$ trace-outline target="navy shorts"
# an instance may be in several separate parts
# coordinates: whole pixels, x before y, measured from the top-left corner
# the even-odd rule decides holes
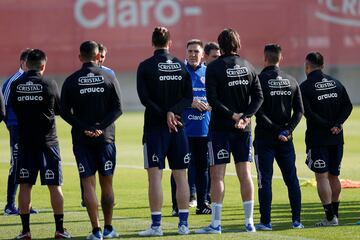
[[[343,145],[333,145],[329,146],[322,146],[314,147],[307,149],[307,156],[306,163],[311,170],[316,173],[323,173],[328,172],[335,176],[340,176],[340,171],[341,163],[343,155]]]
[[[210,141],[208,143],[209,154],[210,162],[210,166],[222,164],[230,163],[230,153],[232,153],[234,160],[235,164],[239,162],[252,162],[252,156],[251,143],[252,141],[251,132],[231,132],[211,131],[209,134]]]
[[[160,169],[165,169],[165,157],[167,157],[169,164],[170,169],[187,169],[191,159],[191,155],[189,150],[188,141],[187,137],[183,128],[179,128],[177,133],[174,132],[170,133],[168,127],[157,127],[157,128],[144,129],[143,143],[144,159],[144,168],[146,169],[154,167],[158,167]]]
[[[40,177],[42,185],[55,185],[60,186],[63,180],[62,177],[62,173],[60,153],[59,146],[47,146],[36,148],[24,148],[19,145],[19,149],[17,162],[16,167],[16,183],[18,184],[25,183],[35,185],[38,173],[40,170]]]
[[[115,143],[105,143],[101,144],[88,145],[84,144],[73,144],[73,150],[76,160],[79,173],[81,178],[88,177],[94,175],[98,171],[100,175],[105,176],[109,176],[113,175],[115,169],[116,163],[116,150]]]

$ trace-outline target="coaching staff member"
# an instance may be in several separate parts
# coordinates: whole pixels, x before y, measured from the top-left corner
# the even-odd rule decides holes
[[[18,120],[19,138],[19,152],[18,160],[16,164],[16,183],[20,184],[19,199],[20,215],[22,223],[22,231],[16,239],[31,239],[29,223],[31,203],[31,194],[32,186],[35,184],[38,172],[40,170],[41,185],[47,185],[50,193],[51,204],[53,209],[56,226],[55,238],[71,238],[70,234],[63,228],[63,219],[64,215],[63,204],[63,195],[61,187],[62,181],[62,174],[60,154],[55,124],[55,114],[59,114],[59,91],[56,82],[43,76],[46,66],[47,58],[44,52],[38,49],[34,49],[28,54],[28,58],[26,63],[28,71],[15,81],[11,86],[9,99]]]
[[[155,49],[154,55],[141,63],[138,68],[137,75],[137,90],[141,102],[145,107],[143,144],[144,150],[144,166],[148,174],[149,187],[148,191],[152,222],[151,227],[148,229],[139,233],[140,236],[146,236],[163,235],[161,227],[161,210],[163,202],[163,193],[161,183],[162,175],[162,171],[165,167],[165,157],[167,157],[169,162],[169,166],[175,179],[177,189],[176,196],[179,209],[179,215],[178,234],[189,234],[188,225],[189,189],[186,172],[190,160],[190,156],[187,139],[180,116],[186,107],[190,107],[192,102],[192,83],[189,75],[183,62],[170,54],[169,49],[171,45],[170,32],[164,27],[156,27],[153,32],[152,37],[152,44]]]
[[[251,148],[251,130],[250,119],[257,111],[261,105],[263,97],[259,80],[253,67],[249,62],[239,56],[237,53],[240,48],[240,38],[237,32],[232,29],[224,29],[218,37],[218,41],[222,54],[220,57],[209,64],[206,71],[206,93],[208,101],[212,109],[209,131],[210,140],[209,146],[211,184],[212,216],[211,224],[207,227],[196,231],[198,233],[210,233],[221,234],[221,218],[222,204],[224,196],[224,180],[226,164],[230,162],[230,153],[233,154],[237,174],[241,187],[241,193],[245,214],[245,223],[246,231],[251,232],[256,231],[253,223],[254,189],[251,176],[250,163],[252,159]]]
[[[260,223],[256,225],[256,230],[272,230],[271,217],[272,187],[273,163],[275,158],[283,176],[283,179],[288,189],[288,194],[292,211],[292,228],[304,228],[300,221],[301,201],[301,193],[295,165],[295,152],[292,137],[292,132],[300,121],[303,114],[303,105],[299,86],[296,80],[292,77],[280,70],[279,66],[282,59],[281,47],[277,44],[270,44],[265,46],[264,51],[264,59],[265,67],[259,76],[260,81],[264,97],[264,101],[256,116],[255,139],[254,143],[255,153],[255,161],[258,173],[258,191],[261,217]]]
[[[73,150],[77,163],[79,173],[84,189],[84,199],[93,230],[87,239],[97,239],[118,237],[119,235],[112,226],[112,217],[114,202],[114,194],[112,185],[114,172],[116,163],[115,159],[116,155],[115,140],[115,128],[114,121],[122,114],[119,83],[115,76],[97,65],[100,58],[98,44],[93,41],[85,41],[80,46],[80,60],[83,64],[80,70],[76,71],[66,79],[62,87],[61,100],[61,115],[72,127],[72,132]],[[99,179],[101,190],[101,204],[104,217],[104,233],[101,232],[98,211],[98,202],[95,191],[96,183],[95,173],[99,171]]]
[[[346,90],[340,82],[331,76],[327,75],[322,72],[324,65],[324,57],[318,52],[311,52],[306,56],[305,63],[305,72],[308,78],[300,85],[304,106],[307,126],[305,138],[307,153],[306,165],[315,173],[317,184],[317,190],[325,212],[326,218],[316,224],[316,226],[331,226],[338,225],[338,216],[339,198],[341,190],[341,185],[339,179],[341,160],[342,162],[344,140],[343,133],[343,124],[350,115],[352,110],[352,105]]]

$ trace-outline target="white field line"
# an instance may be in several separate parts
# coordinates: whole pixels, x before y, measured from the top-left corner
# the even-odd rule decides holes
[[[145,168],[143,166],[133,165],[121,164],[117,164],[116,167],[117,168],[133,169],[140,170]],[[76,166],[76,162],[62,162],[62,165],[65,166]],[[228,172],[227,171],[226,176],[236,176],[236,173],[232,172]],[[298,177],[299,180],[310,180],[311,178],[302,177]],[[284,177],[280,176],[273,176],[273,179],[281,179]],[[0,159],[0,163],[9,163],[9,161],[1,160]],[[257,176],[256,175],[252,175],[253,178],[257,178]],[[166,171],[170,171],[170,169],[163,169]]]

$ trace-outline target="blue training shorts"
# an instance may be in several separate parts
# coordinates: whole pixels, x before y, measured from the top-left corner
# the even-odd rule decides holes
[[[99,144],[73,144],[73,150],[76,160],[79,173],[81,178],[88,177],[94,175],[98,171],[100,175],[105,176],[109,176],[113,175],[115,169],[116,163],[116,150],[115,143],[103,143]]]
[[[42,185],[55,185],[59,186],[63,183],[62,173],[60,153],[59,146],[46,146],[35,148],[25,148],[19,145],[18,157],[16,165],[16,183],[18,184],[25,183],[35,185],[38,173],[40,170],[40,177]]]
[[[252,141],[251,132],[231,132],[211,131],[209,134],[210,141],[208,143],[210,166],[222,164],[230,163],[230,153],[232,153],[234,160],[235,164],[239,162],[252,162],[252,156],[251,143]]]
[[[187,137],[183,128],[179,128],[178,132],[174,132],[170,133],[168,127],[157,127],[157,128],[144,129],[143,143],[144,159],[144,168],[146,169],[154,167],[158,167],[160,169],[165,169],[165,157],[169,158],[168,159],[170,169],[187,169],[191,159],[191,155],[189,150],[188,141]]]

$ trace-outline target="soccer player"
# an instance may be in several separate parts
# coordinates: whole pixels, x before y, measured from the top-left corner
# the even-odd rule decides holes
[[[4,98],[6,112],[4,120],[10,135],[10,154],[11,152],[10,165],[7,187],[7,203],[4,209],[4,215],[18,215],[20,211],[16,208],[15,201],[18,184],[15,184],[15,173],[16,165],[15,165],[18,155],[18,129],[16,116],[9,100],[9,96],[12,83],[18,79],[26,70],[26,63],[27,57],[29,53],[32,49],[28,48],[21,52],[20,57],[20,66],[19,70],[4,82],[2,87],[2,91]],[[30,214],[35,214],[39,212],[31,208],[30,210]]]
[[[340,82],[331,76],[327,75],[322,72],[324,65],[324,57],[318,52],[311,52],[306,56],[305,63],[305,72],[308,78],[300,85],[303,101],[307,126],[305,137],[307,155],[306,164],[315,174],[317,185],[318,194],[324,209],[326,217],[321,221],[315,224],[315,226],[334,226],[338,225],[338,217],[339,199],[341,190],[341,186],[339,178],[341,162],[342,161],[344,140],[343,133],[343,124],[350,115],[352,110],[352,104],[345,88]]]
[[[218,37],[218,41],[222,54],[220,57],[209,64],[206,71],[206,93],[208,102],[212,108],[209,133],[210,139],[209,146],[211,185],[212,215],[211,224],[207,227],[196,231],[196,233],[208,233],[221,234],[221,218],[222,204],[224,196],[224,180],[226,164],[230,162],[230,153],[233,154],[237,174],[241,187],[241,193],[245,215],[245,223],[246,231],[251,232],[256,231],[253,223],[254,189],[250,171],[252,158],[251,149],[251,130],[250,119],[258,110],[263,100],[261,88],[259,80],[252,65],[247,61],[239,56],[237,53],[240,48],[240,38],[237,32],[232,29],[224,29]]]
[[[45,70],[47,59],[46,54],[41,50],[35,49],[28,53],[26,64],[28,71],[25,73],[11,85],[9,100],[17,117],[18,128],[19,132],[18,157],[16,164],[16,183],[20,184],[20,189],[18,198],[22,225],[22,231],[17,237],[17,239],[31,239],[30,226],[30,219],[31,195],[32,186],[36,183],[37,175],[40,170],[41,185],[47,185],[50,193],[51,205],[53,209],[56,227],[55,239],[62,239],[71,238],[70,234],[63,228],[64,209],[63,209],[62,176],[61,161],[58,142],[55,125],[55,114],[59,114],[59,91],[56,82],[43,76]]]
[[[116,78],[116,76],[113,70],[103,65],[105,61],[107,52],[107,48],[101,43],[98,43],[98,45],[100,57],[98,60],[98,65],[102,68],[107,72],[112,75]],[[83,195],[84,190],[81,182],[80,180],[81,194],[81,200],[82,198],[81,205],[83,207],[85,207],[84,194]]]
[[[100,55],[97,42],[92,41],[85,41],[80,46],[80,52],[79,59],[83,63],[82,67],[67,78],[63,84],[61,96],[61,115],[72,127],[72,132],[73,150],[76,160],[82,184],[84,188],[84,197],[85,203],[92,226],[92,232],[87,239],[94,240],[118,237],[119,235],[112,225],[112,218],[114,202],[113,181],[113,176],[116,164],[115,131],[114,121],[122,114],[120,95],[120,89],[118,81],[114,75],[108,74],[105,70],[98,66]],[[98,209],[98,202],[95,189],[96,185],[96,180],[95,173],[99,171],[99,179],[101,190],[101,205],[104,216],[104,232],[101,231]]]
[[[256,114],[256,121],[254,146],[255,150],[255,162],[257,167],[258,177],[258,192],[261,218],[260,223],[256,225],[256,230],[272,230],[271,217],[272,187],[273,163],[275,158],[283,176],[283,179],[288,189],[288,195],[292,211],[292,228],[304,228],[300,221],[301,203],[301,193],[295,165],[295,152],[292,137],[292,132],[300,121],[303,114],[303,105],[299,86],[296,79],[280,70],[279,65],[283,58],[281,47],[277,44],[267,44],[264,49],[264,63],[265,67],[259,76],[264,98],[264,102],[259,110]]]
[[[153,56],[140,63],[137,73],[137,90],[141,102],[145,107],[143,144],[144,150],[144,166],[148,174],[149,187],[148,192],[152,223],[150,228],[139,233],[140,236],[148,236],[163,235],[161,224],[161,210],[163,202],[163,194],[161,182],[162,176],[162,171],[165,167],[165,157],[167,157],[170,168],[174,176],[177,188],[176,196],[179,209],[179,215],[178,234],[188,234],[189,194],[189,187],[186,175],[186,170],[190,161],[190,155],[188,147],[188,143],[181,118],[183,112],[185,108],[191,106],[192,100],[192,85],[190,77],[183,62],[170,54],[169,49],[171,45],[170,32],[164,27],[156,27],[152,34],[152,44],[155,49]]]
[[[207,65],[211,62],[215,60],[221,55],[219,45],[215,42],[208,42],[204,47],[204,56],[205,64]]]

